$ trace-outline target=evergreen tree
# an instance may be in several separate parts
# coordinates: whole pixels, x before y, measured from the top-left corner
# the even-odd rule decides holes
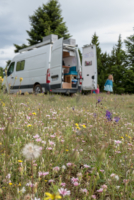
[[[66,26],[65,22],[63,22],[63,17],[61,16],[61,12],[60,5],[58,1],[59,0],[49,0],[49,2],[45,5],[44,3],[43,6],[38,8],[33,15],[29,17],[30,20],[31,30],[27,32],[29,36],[28,42],[28,46],[24,44],[21,46],[14,44],[15,48],[16,46],[15,52],[18,52],[19,50],[29,46],[34,45],[40,42],[42,42],[43,37],[44,37],[50,34],[55,34],[59,36],[59,38],[64,37],[62,38],[67,39],[71,37]]]
[[[114,78],[114,82],[113,84],[114,88],[114,92],[120,94],[125,92],[125,74],[127,69],[126,66],[126,54],[124,50],[122,49],[122,45],[123,43],[121,39],[121,35],[119,35],[118,42],[113,49],[111,54],[111,58],[109,70],[108,69],[109,74],[112,74]]]
[[[5,68],[6,70],[8,66],[9,66],[11,62],[11,60],[7,60],[9,61],[6,61],[6,68]]]
[[[125,44],[127,52],[127,62],[129,67],[134,71],[134,34],[128,37],[127,38],[124,42],[125,42]]]
[[[82,66],[82,54],[80,49],[78,49],[80,60]]]

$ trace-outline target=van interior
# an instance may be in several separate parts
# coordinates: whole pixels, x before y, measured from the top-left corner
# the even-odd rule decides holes
[[[78,70],[76,51],[74,50],[70,50],[64,49],[63,52],[62,74],[62,88],[65,89],[70,89],[77,88],[78,86]]]

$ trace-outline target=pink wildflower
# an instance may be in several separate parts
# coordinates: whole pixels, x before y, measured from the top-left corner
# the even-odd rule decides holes
[[[100,187],[106,190],[107,188],[107,184],[106,186],[105,184]]]
[[[51,145],[55,145],[55,143],[54,142],[49,140],[49,144]]]
[[[73,183],[78,181],[78,178],[73,178],[75,177],[71,178],[71,180]]]
[[[68,190],[67,192],[67,189],[62,188],[58,190],[59,192],[63,197],[68,195],[69,196],[70,195],[70,191]]]
[[[74,187],[75,186],[78,186],[80,184],[77,182],[73,182]]]
[[[55,180],[51,179],[47,182],[51,183],[54,182],[54,181]]]
[[[57,166],[53,168],[53,171],[58,172],[60,169],[61,168]]]
[[[11,175],[9,174],[7,174],[6,178],[9,179],[11,178]]]
[[[55,135],[50,135],[51,138],[55,138]]]
[[[43,172],[42,175],[45,176],[49,174],[49,172]]]
[[[91,195],[92,199],[96,199],[96,195],[92,195],[92,197]]]
[[[36,139],[37,142],[41,142],[42,141],[41,138]]]
[[[66,183],[61,183],[61,186],[65,187],[66,185]]]
[[[119,144],[123,143],[119,140],[115,140],[115,142],[114,140],[115,144]]]
[[[38,172],[39,177],[43,175],[43,173],[42,172]]]
[[[123,183],[127,184],[129,181],[128,179],[125,179],[124,178]]]
[[[100,170],[100,172],[104,172],[104,170]]]
[[[72,165],[72,163],[68,163],[66,164],[68,167]]]
[[[34,137],[33,135],[33,138],[39,138],[40,137],[37,133]]]
[[[90,166],[86,164],[83,166],[86,168],[90,168]]]
[[[97,190],[98,193],[102,193],[103,192],[103,188],[99,188],[101,189]]]
[[[83,193],[86,193],[86,195],[88,191],[86,190],[88,189],[82,189],[82,188],[79,190]]]
[[[50,147],[48,147],[45,149],[52,150],[52,148]]]

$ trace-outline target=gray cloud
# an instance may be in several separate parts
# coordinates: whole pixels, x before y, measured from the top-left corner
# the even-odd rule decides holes
[[[134,0],[114,0],[110,1],[104,0],[96,0],[92,1],[86,0],[59,0],[60,4],[61,4],[62,14],[71,35],[76,39],[79,46],[80,47],[91,42],[92,35],[96,32],[99,37],[100,45],[103,52],[107,51],[109,53],[111,52],[112,48],[117,41],[119,34],[122,34],[123,41],[129,35],[133,34],[133,30],[134,22],[133,24],[134,14],[133,10],[134,6]],[[29,16],[34,14],[35,10],[44,3],[44,4],[49,0],[29,0],[25,1],[19,0],[0,0],[0,52],[5,52],[2,54],[0,53],[0,66],[5,66],[6,60],[10,59],[14,56],[13,49],[14,51],[13,44],[15,43],[20,45],[23,43],[27,44],[27,40],[28,36],[26,30],[30,30]]]

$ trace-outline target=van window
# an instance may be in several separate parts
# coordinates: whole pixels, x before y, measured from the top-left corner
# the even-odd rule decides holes
[[[7,72],[7,76],[9,76],[14,72],[14,68],[15,62],[14,62],[12,63],[11,63],[9,67]]]
[[[24,70],[25,60],[17,62],[16,71],[20,71]]]

